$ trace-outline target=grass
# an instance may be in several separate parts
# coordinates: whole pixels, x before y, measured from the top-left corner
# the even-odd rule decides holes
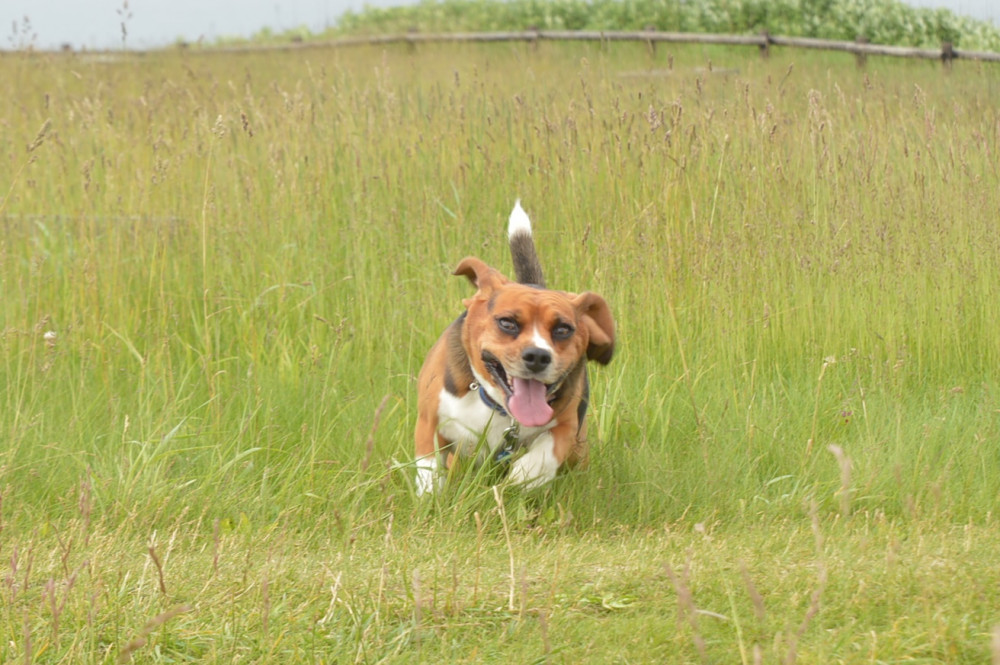
[[[0,662],[891,662],[981,663],[998,656],[997,495],[999,269],[996,75],[989,66],[870,61],[863,71],[848,57],[781,51],[762,61],[737,50],[541,44],[370,49],[238,55],[147,54],[108,61],[71,56],[7,54],[0,70],[16,92],[0,104],[0,286],[0,441]],[[516,195],[535,220],[539,250],[554,287],[598,291],[611,302],[621,336],[613,364],[593,372],[592,464],[533,495],[498,486],[491,470],[458,470],[442,495],[418,501],[411,483],[414,378],[427,348],[459,310],[468,285],[448,272],[467,253],[509,269],[502,226]]]

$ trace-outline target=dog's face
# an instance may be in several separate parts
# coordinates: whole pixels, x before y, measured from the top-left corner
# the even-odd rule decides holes
[[[476,258],[465,258],[453,274],[466,276],[477,288],[477,293],[464,301],[467,311],[462,340],[474,372],[484,389],[516,419],[524,426],[541,427],[552,419],[553,411],[550,405],[567,379],[587,358],[605,364],[611,360],[614,344],[614,323],[607,303],[598,295],[591,293],[574,294],[538,288],[509,281],[500,273]]]

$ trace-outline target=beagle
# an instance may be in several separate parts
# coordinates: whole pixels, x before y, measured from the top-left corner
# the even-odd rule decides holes
[[[577,294],[546,289],[534,245],[529,218],[517,200],[509,219],[508,236],[517,282],[513,282],[475,256],[463,259],[452,274],[465,276],[477,289],[473,296],[464,300],[465,311],[447,328],[429,352],[418,377],[418,414],[415,432],[416,490],[421,495],[442,488],[444,473],[454,454],[470,456],[478,451],[477,463],[482,463],[488,454],[498,461],[510,459],[509,480],[531,490],[552,480],[562,465],[583,465],[587,456],[585,417],[589,396],[587,360],[607,364],[612,358],[615,340],[615,325],[608,304],[601,296],[590,292]]]

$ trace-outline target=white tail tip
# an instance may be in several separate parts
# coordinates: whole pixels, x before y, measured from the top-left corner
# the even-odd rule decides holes
[[[529,236],[532,234],[531,223],[527,214],[520,205],[520,200],[517,199],[509,218],[508,233],[508,239],[518,234],[525,234]]]

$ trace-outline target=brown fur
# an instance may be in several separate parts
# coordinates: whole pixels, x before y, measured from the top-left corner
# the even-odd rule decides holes
[[[475,294],[464,300],[467,313],[448,327],[431,350],[418,377],[418,416],[415,434],[415,451],[418,458],[445,451],[451,443],[439,433],[439,397],[443,388],[457,397],[465,397],[474,381],[473,369],[492,384],[497,383],[483,361],[484,351],[498,359],[507,370],[519,376],[523,369],[523,351],[534,344],[534,335],[539,335],[552,350],[551,373],[559,387],[550,403],[555,423],[549,430],[554,440],[553,454],[560,465],[585,463],[587,455],[586,430],[582,417],[585,412],[586,372],[587,359],[607,364],[613,355],[615,336],[614,321],[606,301],[599,295],[588,292],[577,294],[539,288],[513,282],[477,258],[469,257],[460,262],[454,273],[468,278],[477,288]],[[521,329],[516,336],[501,330],[496,322],[501,316],[516,320]],[[557,324],[571,325],[575,332],[565,339],[553,338],[552,332]]]

